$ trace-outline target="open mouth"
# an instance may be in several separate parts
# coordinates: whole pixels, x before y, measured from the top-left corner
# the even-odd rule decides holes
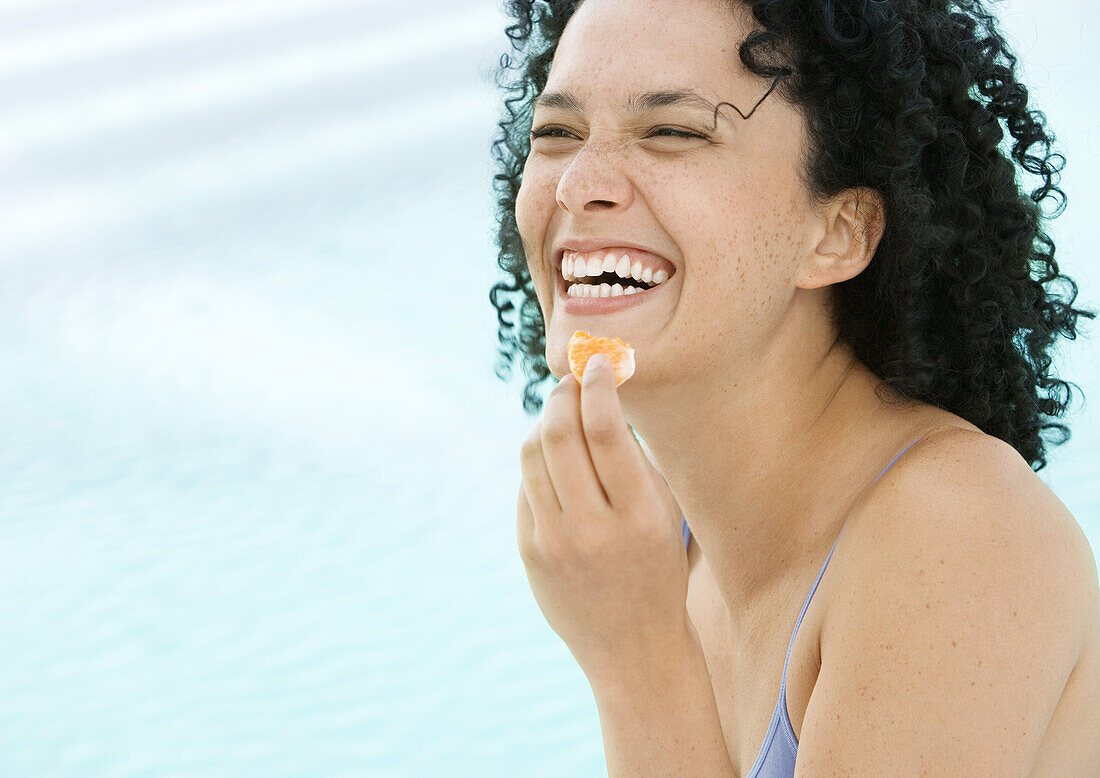
[[[606,297],[629,296],[653,289],[668,280],[675,272],[675,268],[669,270],[667,261],[650,254],[632,249],[605,249],[583,253],[565,249],[558,263],[558,285],[562,294],[571,297]]]

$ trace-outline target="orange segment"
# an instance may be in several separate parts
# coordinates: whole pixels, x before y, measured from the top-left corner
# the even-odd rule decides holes
[[[597,353],[603,353],[608,357],[611,363],[615,380],[615,387],[619,386],[635,373],[634,349],[618,338],[595,337],[581,331],[576,331],[571,338],[568,347],[569,366],[578,383],[582,382],[584,370],[589,358]]]

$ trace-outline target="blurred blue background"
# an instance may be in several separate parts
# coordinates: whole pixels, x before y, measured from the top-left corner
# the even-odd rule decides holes
[[[605,774],[598,718],[585,678],[538,611],[514,544],[519,445],[537,419],[522,415],[520,376],[507,385],[495,378],[496,319],[487,294],[495,280],[490,155],[499,103],[490,74],[506,45],[504,15],[493,0],[390,2],[383,0],[0,0],[0,776],[592,776]],[[1081,284],[1080,306],[1100,306],[1094,227],[1100,200],[1100,72],[1088,50],[1100,34],[1100,14],[1088,0],[1017,0],[998,6],[1025,64],[1035,101],[1047,113],[1069,160],[1063,182],[1071,204],[1053,228],[1061,269]],[[1075,435],[1041,473],[1100,548],[1100,413],[1076,399],[1070,421]],[[1057,367],[1095,402],[1100,395],[1100,360],[1087,336],[1063,348]]]

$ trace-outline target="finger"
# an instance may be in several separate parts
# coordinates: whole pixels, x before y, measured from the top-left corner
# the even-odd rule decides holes
[[[586,444],[581,422],[580,387],[571,374],[567,374],[547,398],[541,429],[542,451],[549,474],[561,505],[563,517],[570,521],[584,521],[592,518],[593,512],[608,508],[608,502],[601,486]]]
[[[542,446],[541,431],[542,422],[535,426],[522,446],[520,458],[522,479],[521,484],[522,489],[526,494],[530,509],[533,513],[535,522],[539,519],[550,522],[556,522],[561,515],[562,508],[545,462]]]
[[[583,430],[595,471],[612,507],[619,507],[637,500],[639,488],[649,482],[649,466],[640,446],[627,425],[619,399],[610,362],[602,355],[594,355],[586,365],[580,399]]]

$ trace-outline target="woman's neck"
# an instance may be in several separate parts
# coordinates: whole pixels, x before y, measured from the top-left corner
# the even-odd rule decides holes
[[[836,341],[818,361],[772,359],[790,365],[813,365],[802,374],[762,360],[751,375],[744,375],[735,389],[709,386],[695,380],[691,385],[666,386],[660,398],[647,398],[643,408],[660,410],[627,415],[629,420],[645,442],[680,505],[734,618],[745,612],[782,577],[832,543],[856,494],[866,485],[868,472],[896,447],[898,436],[918,427],[915,405],[894,407],[881,402],[874,392],[879,379],[857,360],[849,348]]]

